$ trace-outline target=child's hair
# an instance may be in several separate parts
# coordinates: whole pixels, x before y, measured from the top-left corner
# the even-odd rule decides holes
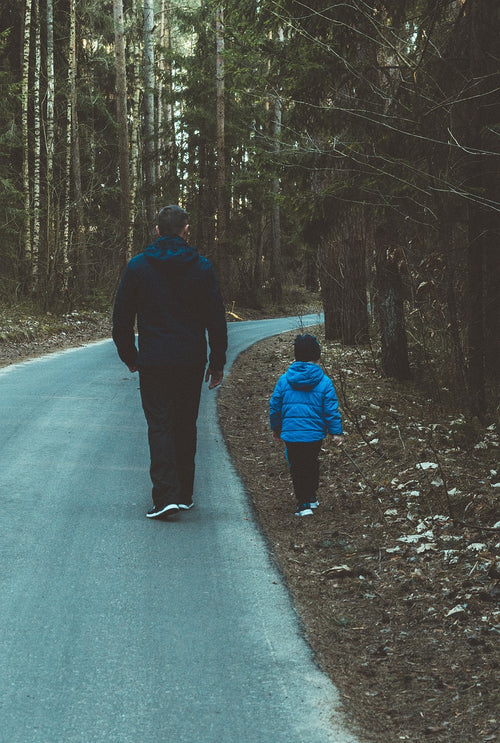
[[[311,334],[304,334],[302,335],[297,335],[294,341],[294,352],[296,361],[316,361],[320,359],[321,353],[321,349],[316,337]]]

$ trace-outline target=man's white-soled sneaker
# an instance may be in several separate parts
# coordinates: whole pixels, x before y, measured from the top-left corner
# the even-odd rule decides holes
[[[310,507],[310,503],[303,503],[305,504],[298,505],[296,510],[295,513],[296,516],[308,516],[313,515],[313,511]]]
[[[182,510],[188,510],[193,508],[194,506],[193,500],[188,503],[178,503],[178,508]]]
[[[147,518],[157,518],[162,516],[173,515],[179,511],[178,504],[170,503],[163,506],[154,506],[146,514]]]
[[[320,503],[316,500],[309,503],[309,507],[312,509],[314,509],[318,508],[320,504],[318,504]]]

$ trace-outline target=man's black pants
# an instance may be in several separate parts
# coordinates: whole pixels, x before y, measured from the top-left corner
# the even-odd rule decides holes
[[[154,505],[161,507],[169,503],[188,503],[192,500],[195,468],[195,458],[197,438],[197,419],[204,372],[204,366],[191,367],[181,366],[141,368],[139,372],[142,404],[148,427],[148,436],[151,462],[150,474],[153,485],[152,494]]]
[[[322,440],[313,442],[302,442],[286,443],[287,456],[290,467],[293,486],[296,499],[299,505],[315,501],[317,492],[319,485],[319,463],[318,458],[322,444]]]

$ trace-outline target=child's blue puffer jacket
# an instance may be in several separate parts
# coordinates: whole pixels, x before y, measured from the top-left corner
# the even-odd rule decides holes
[[[289,368],[278,380],[270,401],[270,422],[272,431],[278,431],[285,442],[310,442],[322,440],[327,434],[342,435],[342,426],[337,397],[332,381],[316,363],[296,361]]]

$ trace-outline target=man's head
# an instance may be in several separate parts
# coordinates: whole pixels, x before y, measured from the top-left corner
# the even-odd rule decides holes
[[[301,335],[297,335],[294,342],[294,352],[296,361],[310,361],[315,362],[319,361],[321,354],[321,348],[315,336],[311,334],[305,334]]]
[[[186,228],[188,227],[189,219],[188,213],[183,209],[176,205],[169,205],[164,207],[159,211],[157,219],[157,231],[160,236],[173,235],[179,235],[184,237],[187,232]]]

